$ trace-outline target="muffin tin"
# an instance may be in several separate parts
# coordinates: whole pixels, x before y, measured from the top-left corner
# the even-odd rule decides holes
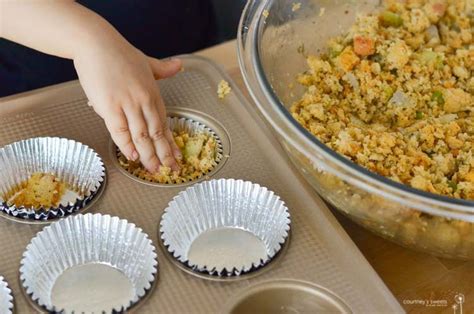
[[[280,279],[263,282],[252,286],[231,300],[226,306],[225,313],[238,314],[256,313],[265,314],[279,313],[285,310],[291,313],[335,313],[348,314],[352,312],[349,306],[340,298],[331,291],[325,288],[305,281],[299,280]]]
[[[218,134],[222,143],[223,155],[229,154],[224,163],[199,184],[211,184],[207,179],[235,178],[257,183],[266,187],[281,197],[291,212],[291,244],[287,239],[277,258],[260,269],[256,269],[248,275],[239,274],[247,280],[235,280],[229,283],[204,280],[182,272],[170,256],[161,239],[159,222],[166,207],[185,187],[177,185],[153,186],[124,175],[122,170],[117,166],[106,128],[100,118],[87,106],[85,97],[77,82],[60,85],[44,91],[8,99],[0,107],[0,121],[12,126],[0,130],[0,146],[14,142],[21,138],[49,135],[75,139],[96,150],[107,167],[108,184],[105,192],[91,210],[102,215],[117,216],[128,221],[132,221],[150,236],[150,240],[161,248],[157,251],[160,276],[154,282],[159,288],[146,294],[146,301],[137,303],[141,311],[168,313],[184,312],[201,313],[215,313],[224,311],[222,303],[216,300],[231,300],[250,287],[271,279],[290,278],[294,280],[301,279],[326,287],[354,312],[370,312],[376,309],[394,312],[403,312],[394,298],[338,224],[325,205],[292,170],[273,137],[227,76],[212,63],[197,57],[183,56],[185,71],[180,73],[174,78],[160,82],[160,88],[170,113],[179,105],[177,110],[194,120],[203,122]],[[27,244],[40,230],[39,226],[18,224],[2,219],[0,223],[0,272],[9,278],[17,278],[21,256]],[[16,298],[15,305],[18,312],[28,312],[32,303],[28,287],[22,297],[20,287],[24,287],[20,281],[10,285]],[[222,79],[231,82],[232,92],[222,100],[217,99],[217,84]],[[223,127],[224,133],[196,116],[211,116]],[[57,223],[62,223],[85,216],[79,215],[70,217]],[[21,278],[25,280],[24,261]]]

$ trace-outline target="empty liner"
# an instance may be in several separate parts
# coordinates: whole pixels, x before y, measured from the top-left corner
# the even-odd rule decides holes
[[[81,313],[107,313],[124,311],[139,301],[151,287],[157,273],[158,264],[156,252],[152,242],[142,230],[126,220],[101,214],[79,214],[58,221],[45,228],[31,241],[23,255],[20,270],[20,280],[26,292],[36,304],[50,312]],[[110,271],[114,272],[112,277],[103,278]],[[93,290],[99,286],[102,288],[99,292]]]
[[[290,216],[287,208],[282,200],[271,191],[266,188],[254,183],[231,179],[219,179],[200,183],[181,192],[170,202],[163,215],[160,225],[161,238],[168,251],[181,263],[197,272],[218,276],[238,276],[256,270],[269,263],[281,249],[287,238],[290,228]]]
[[[19,218],[39,220],[44,220],[66,216],[84,207],[94,198],[105,179],[105,168],[103,162],[96,152],[84,144],[64,138],[40,137],[20,141],[8,145],[0,149],[0,210],[8,214]],[[66,184],[69,190],[60,202],[59,207],[47,208],[30,208],[22,206],[18,207],[9,203],[5,196],[14,189],[20,189],[22,183],[29,179],[33,173],[53,173],[58,179]]]
[[[155,183],[158,185],[164,185],[177,184],[189,182],[200,179],[208,173],[212,171],[223,159],[223,149],[221,140],[217,134],[211,129],[202,123],[186,117],[175,117],[167,117],[167,122],[171,131],[177,133],[185,132],[192,136],[199,134],[203,134],[210,136],[214,138],[216,142],[216,157],[213,163],[213,167],[206,173],[202,173],[191,178],[181,178],[172,182],[166,183]],[[123,168],[130,174],[142,180],[149,181],[143,174],[145,174],[148,172],[137,172],[133,169],[122,165]],[[120,151],[117,147],[117,157]]]
[[[8,285],[2,276],[0,276],[0,313],[5,314],[9,314],[13,313],[13,298],[12,293],[8,286]]]

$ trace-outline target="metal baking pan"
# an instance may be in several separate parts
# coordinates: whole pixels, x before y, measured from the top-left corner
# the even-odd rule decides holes
[[[93,148],[104,160],[108,173],[108,184],[102,196],[88,211],[94,213],[110,214],[127,220],[142,228],[151,238],[158,250],[160,269],[157,287],[139,307],[139,312],[154,313],[219,313],[225,311],[225,304],[232,303],[246,290],[263,282],[282,279],[301,280],[327,289],[341,300],[355,313],[384,312],[404,312],[399,304],[338,223],[324,203],[293,169],[277,142],[251,105],[245,99],[231,80],[218,66],[206,59],[194,56],[182,56],[185,70],[173,78],[159,82],[160,87],[167,106],[187,108],[212,117],[220,123],[229,137],[228,147],[230,156],[220,170],[212,174],[211,178],[232,178],[252,181],[268,188],[278,194],[288,206],[292,222],[291,241],[279,257],[261,270],[233,281],[212,281],[182,270],[172,261],[160,241],[158,231],[160,218],[169,201],[186,187],[161,187],[147,185],[132,179],[119,170],[110,149],[110,138],[102,121],[87,104],[85,96],[77,81],[67,83],[11,97],[0,99],[0,122],[4,127],[0,129],[0,146],[25,138],[40,136],[58,136],[77,140]],[[21,256],[27,244],[43,226],[22,224],[0,218],[0,273],[10,282],[16,301],[16,311],[20,313],[32,311],[27,298],[21,293],[18,277]],[[223,79],[229,81],[233,91],[223,100],[217,99],[217,83]]]

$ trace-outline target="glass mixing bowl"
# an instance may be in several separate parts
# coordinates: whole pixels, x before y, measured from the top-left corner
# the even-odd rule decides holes
[[[417,190],[371,172],[334,152],[303,128],[292,117],[287,108],[302,95],[304,90],[296,84],[296,75],[307,70],[304,54],[317,54],[324,51],[327,40],[346,31],[355,21],[357,14],[377,10],[380,5],[379,0],[317,0],[297,1],[301,6],[286,0],[249,0],[241,19],[238,36],[239,61],[245,82],[262,115],[275,131],[280,141],[290,158],[306,179],[323,198],[354,221],[375,233],[409,247],[419,249],[436,255],[453,258],[474,259],[474,202],[437,195]]]

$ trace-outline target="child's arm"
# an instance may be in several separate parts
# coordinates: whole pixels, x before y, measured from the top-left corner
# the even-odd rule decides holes
[[[166,124],[166,113],[163,101],[154,79],[171,77],[181,69],[180,60],[161,61],[147,56],[127,42],[108,22],[98,15],[73,1],[63,0],[1,0],[0,5],[0,36],[45,53],[73,60],[82,86],[96,112],[103,118],[114,141],[125,155],[132,160],[139,159],[149,171],[156,172],[161,164],[174,168],[178,167],[175,160],[182,157]]]

